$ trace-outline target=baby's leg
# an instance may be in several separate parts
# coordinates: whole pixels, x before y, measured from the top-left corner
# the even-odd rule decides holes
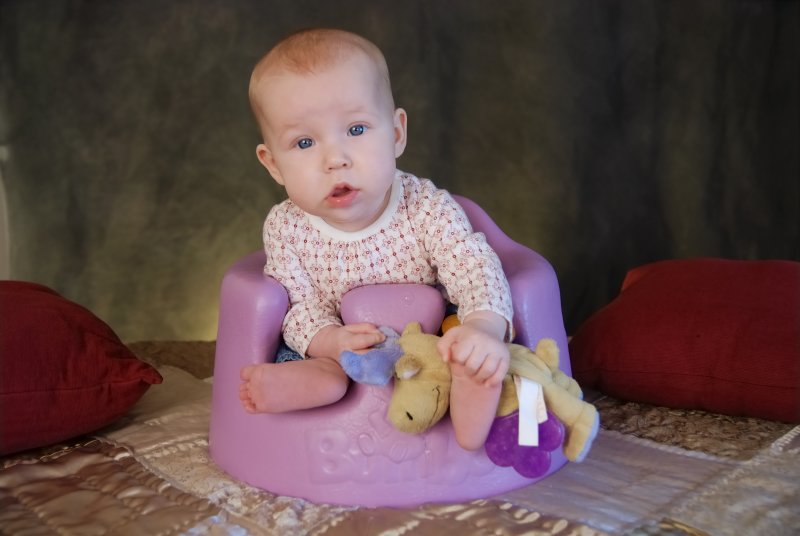
[[[497,412],[502,384],[490,387],[475,381],[466,370],[464,366],[457,363],[450,363],[452,376],[450,398],[450,414],[457,443],[466,450],[478,450],[485,442]]]
[[[348,379],[341,367],[335,360],[324,358],[312,358],[300,361],[290,361],[278,364],[268,363],[248,366],[243,368],[240,375],[243,382],[240,386],[239,397],[246,411],[253,413],[276,413],[317,407],[330,404],[342,398],[347,390]]]

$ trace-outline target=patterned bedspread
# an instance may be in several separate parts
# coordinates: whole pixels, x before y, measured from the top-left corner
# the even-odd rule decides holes
[[[133,347],[156,363],[166,382],[152,388],[123,420],[91,437],[4,458],[0,472],[0,534],[290,534],[342,535],[365,534],[462,535],[571,534],[800,534],[800,426],[648,406],[599,397],[594,401],[602,413],[603,427],[588,458],[581,464],[570,464],[547,479],[527,488],[463,504],[427,505],[405,509],[346,507],[311,503],[296,498],[277,496],[234,480],[218,469],[209,457],[207,440],[211,382],[199,378],[209,374],[210,343],[141,344]]]

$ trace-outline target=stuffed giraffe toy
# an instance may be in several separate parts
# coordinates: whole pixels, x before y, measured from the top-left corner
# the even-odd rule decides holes
[[[534,351],[518,344],[510,344],[511,357],[509,374],[504,381],[497,413],[499,417],[512,413],[518,407],[515,384],[512,374],[532,380],[541,386],[548,410],[563,423],[566,430],[566,440],[563,447],[565,456],[571,461],[581,461],[588,452],[599,427],[599,415],[594,406],[582,400],[582,392],[577,383],[559,369],[559,351],[553,339],[541,339]],[[449,367],[440,357],[436,348],[437,336],[423,333],[418,323],[410,323],[399,338],[402,354],[394,365],[395,377],[394,388],[387,415],[390,422],[400,431],[417,434],[423,432],[438,422],[448,411],[451,377]]]

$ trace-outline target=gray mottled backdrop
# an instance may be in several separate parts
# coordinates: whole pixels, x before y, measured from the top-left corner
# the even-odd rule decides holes
[[[110,323],[124,339],[214,339],[219,283],[226,267],[240,256],[260,247],[260,224],[269,207],[284,197],[254,158],[258,135],[247,106],[246,87],[251,66],[276,39],[293,29],[319,25],[349,28],[372,39],[387,53],[398,103],[410,113],[410,143],[400,168],[434,179],[440,185],[478,200],[513,238],[543,253],[554,265],[560,277],[566,322],[570,331],[614,295],[627,268],[658,259],[709,256],[751,259],[800,257],[798,136],[799,8],[796,2],[722,1],[408,1],[146,0],[68,1],[4,0],[0,5],[0,148],[6,157],[1,170],[7,197],[10,238],[10,278],[41,282],[86,306]]]

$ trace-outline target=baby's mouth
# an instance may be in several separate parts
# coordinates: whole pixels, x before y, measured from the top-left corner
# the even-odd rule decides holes
[[[359,192],[360,191],[346,183],[339,183],[332,188],[327,198],[327,203],[331,206],[337,208],[346,208],[356,201]]]
[[[335,186],[329,195],[330,198],[336,199],[345,197],[352,192],[353,192],[353,188],[346,184],[340,185]]]

